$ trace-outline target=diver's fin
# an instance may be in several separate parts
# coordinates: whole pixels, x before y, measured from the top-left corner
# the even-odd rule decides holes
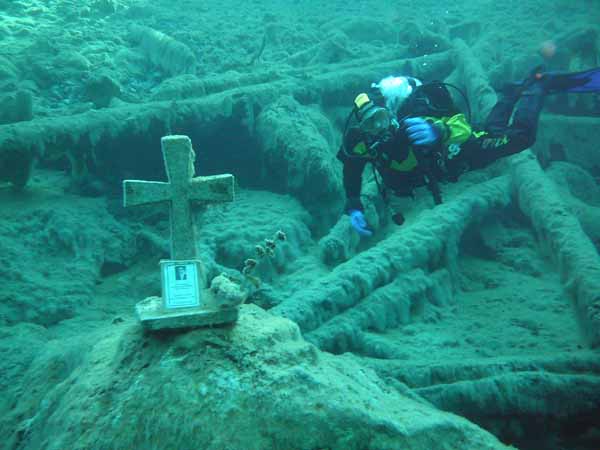
[[[544,72],[539,71],[534,75],[537,82],[532,84],[540,84],[546,94],[552,94],[564,92],[575,93],[589,93],[600,92],[600,67],[585,71],[572,73]]]

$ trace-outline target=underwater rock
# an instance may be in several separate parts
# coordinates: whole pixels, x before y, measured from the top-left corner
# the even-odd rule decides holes
[[[323,353],[303,340],[294,322],[270,315],[254,305],[243,305],[236,325],[161,336],[145,336],[137,326],[126,323],[114,326],[111,333],[98,339],[79,364],[63,375],[60,383],[50,384],[43,362],[52,363],[51,355],[44,355],[28,379],[29,384],[40,387],[35,394],[39,401],[28,410],[22,404],[17,414],[9,412],[2,423],[7,445],[25,450],[44,447],[50,450],[62,448],[111,448],[116,441],[123,448],[201,448],[207,450],[237,449],[260,450],[268,448],[354,450],[368,448],[385,450],[434,448],[438,450],[499,450],[507,448],[488,433],[460,417],[439,411],[415,397],[408,398],[351,357],[338,357]],[[53,407],[36,407],[47,403]]]
[[[15,189],[22,189],[27,183],[30,176],[34,159],[33,153],[30,149],[17,145],[10,141],[4,143],[0,151],[0,182],[4,181],[9,182],[13,185]]]
[[[210,286],[210,289],[215,295],[220,305],[224,307],[235,307],[245,302],[248,296],[248,292],[244,289],[242,285],[224,274],[222,274],[212,279]]]
[[[37,59],[31,57],[28,63],[28,70],[27,75],[41,88],[48,89],[55,85],[61,77],[53,69],[50,59],[41,57]]]
[[[118,5],[115,0],[94,0],[90,6],[90,10],[94,13],[98,15],[104,16],[112,14],[117,11]]]
[[[32,93],[26,90],[18,90],[18,92],[0,97],[0,125],[3,124],[32,120],[33,116],[33,97]]]
[[[135,43],[139,44],[141,49],[149,59],[151,63],[163,70],[167,74],[172,75],[195,74],[197,66],[197,61],[193,51],[188,46],[161,32],[148,27],[136,26],[131,26],[131,38]]]
[[[53,66],[58,67],[57,74],[58,77],[64,79],[65,76],[71,77],[80,76],[88,72],[91,68],[91,63],[81,52],[71,48],[68,48],[63,50],[56,56],[52,62]]]
[[[94,74],[86,83],[84,89],[84,95],[87,101],[91,101],[96,108],[101,108],[108,107],[112,99],[119,96],[121,93],[121,86],[112,77],[107,74]]]

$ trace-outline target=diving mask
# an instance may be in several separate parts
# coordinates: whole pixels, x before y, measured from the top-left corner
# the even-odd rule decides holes
[[[380,136],[388,130],[392,122],[392,118],[390,112],[387,108],[375,104],[366,93],[360,93],[354,101],[355,105],[354,113],[358,122],[358,126],[362,134],[371,138]]]
[[[386,108],[373,106],[363,116],[359,124],[359,128],[364,135],[371,136],[379,136],[388,130],[391,124],[391,117],[389,112]]]

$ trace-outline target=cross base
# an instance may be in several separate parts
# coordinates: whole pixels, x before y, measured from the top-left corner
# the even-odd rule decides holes
[[[201,307],[183,308],[166,310],[163,305],[163,299],[159,297],[150,297],[140,302],[136,306],[136,314],[143,327],[148,330],[175,329],[185,328],[204,327],[226,324],[236,322],[239,314],[239,308],[208,309]]]

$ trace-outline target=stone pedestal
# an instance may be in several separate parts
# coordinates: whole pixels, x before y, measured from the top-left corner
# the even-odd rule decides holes
[[[219,308],[214,296],[210,290],[203,290],[202,295],[204,301],[202,307],[170,309],[165,309],[163,299],[159,297],[150,297],[140,302],[136,306],[136,314],[143,327],[148,330],[175,329],[219,325],[236,322],[239,312],[239,307],[227,308]]]

